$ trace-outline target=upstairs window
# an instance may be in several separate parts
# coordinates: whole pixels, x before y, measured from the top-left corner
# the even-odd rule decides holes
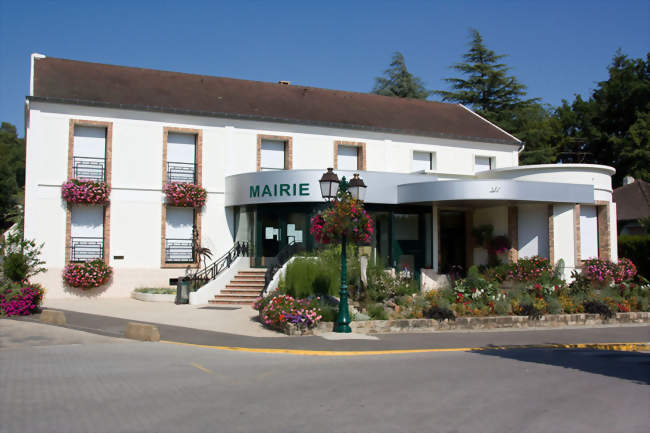
[[[168,132],[167,139],[167,182],[186,183],[196,183],[196,135],[172,132]]]
[[[73,154],[73,168],[72,177],[79,179],[88,179],[98,181],[105,181],[106,167],[106,141],[107,131],[105,127],[96,127],[92,126],[74,125],[74,131]]]
[[[338,153],[337,168],[340,170],[345,170],[354,171],[358,170],[359,166],[359,147],[353,146],[348,146],[342,145],[338,147]]]
[[[495,168],[494,157],[484,156],[480,156],[476,155],[475,158],[475,166],[474,173],[491,170]]]
[[[436,169],[436,156],[434,152],[413,151],[412,167],[412,171],[417,172],[425,170],[426,171],[432,171]]]
[[[282,170],[286,169],[286,144],[284,141],[261,139],[261,152],[260,171],[278,170]]]

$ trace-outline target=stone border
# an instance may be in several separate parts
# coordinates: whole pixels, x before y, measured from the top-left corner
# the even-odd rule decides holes
[[[354,321],[350,324],[353,333],[368,334],[387,333],[429,332],[463,330],[513,329],[531,328],[555,328],[571,326],[589,326],[650,323],[650,312],[631,312],[629,313],[617,313],[610,319],[603,319],[597,314],[574,314],[546,315],[538,320],[530,319],[526,316],[459,317],[454,321],[445,320],[440,322],[434,319],[406,319],[388,320]],[[314,330],[315,335],[332,331],[334,327],[333,322],[322,322]]]
[[[176,295],[172,294],[154,294],[148,293],[132,292],[131,297],[137,300],[148,302],[174,302]]]

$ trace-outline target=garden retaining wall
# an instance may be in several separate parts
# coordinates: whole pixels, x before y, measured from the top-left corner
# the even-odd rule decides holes
[[[611,319],[603,319],[599,314],[574,314],[546,315],[538,320],[531,319],[526,316],[463,317],[459,317],[454,321],[445,320],[441,321],[433,319],[408,319],[386,320],[355,321],[350,324],[353,333],[367,334],[382,333],[403,333],[466,330],[483,330],[509,328],[552,328],[572,326],[589,326],[650,323],[650,312],[631,312],[627,313],[617,313]],[[322,322],[314,330],[314,334],[318,334],[332,331],[334,327],[333,322]]]

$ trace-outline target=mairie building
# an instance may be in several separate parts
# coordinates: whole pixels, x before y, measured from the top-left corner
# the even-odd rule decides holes
[[[526,144],[462,105],[299,86],[288,82],[270,83],[75,61],[34,54],[31,59],[30,91],[25,104],[27,153],[26,158],[25,235],[42,243],[47,272],[38,276],[51,298],[84,296],[125,297],[136,287],[165,287],[188,268],[202,266],[192,248],[196,242],[211,250],[214,259],[231,249],[236,242],[247,242],[252,251],[247,266],[262,267],[288,245],[301,242],[308,250],[318,247],[309,232],[310,218],[325,206],[318,181],[329,166],[341,178],[359,174],[367,186],[365,203],[376,224],[369,248],[371,257],[393,268],[411,270],[425,285],[452,270],[488,263],[488,253],[473,234],[478,227],[492,226],[494,236],[505,236],[510,242],[508,261],[538,255],[563,264],[567,278],[587,258],[616,259],[616,208],[612,200],[611,167],[585,164],[519,165],[519,157]],[[64,285],[61,274],[66,264],[100,258],[114,269],[112,280],[104,286],[84,292]],[[105,181],[111,188],[110,201],[102,205],[71,205],[62,198],[61,184],[72,177]],[[174,207],[167,202],[163,190],[168,182],[193,183],[208,191],[204,207]]]

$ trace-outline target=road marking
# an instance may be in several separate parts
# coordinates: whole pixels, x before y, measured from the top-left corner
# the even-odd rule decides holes
[[[359,351],[302,350],[290,349],[256,348],[204,345],[166,340],[160,340],[161,343],[180,345],[229,351],[260,353],[283,354],[314,356],[357,356],[402,354],[448,352],[463,352],[497,350],[528,349],[586,349],[620,351],[650,351],[650,343],[640,342],[614,343],[592,343],[558,344],[518,345],[514,345],[479,347],[418,349],[377,350]],[[192,363],[195,367],[211,373],[209,370],[196,364]]]
[[[193,362],[189,364],[196,368],[197,368],[209,374],[213,374],[214,373],[210,370],[204,367],[199,364]]]

